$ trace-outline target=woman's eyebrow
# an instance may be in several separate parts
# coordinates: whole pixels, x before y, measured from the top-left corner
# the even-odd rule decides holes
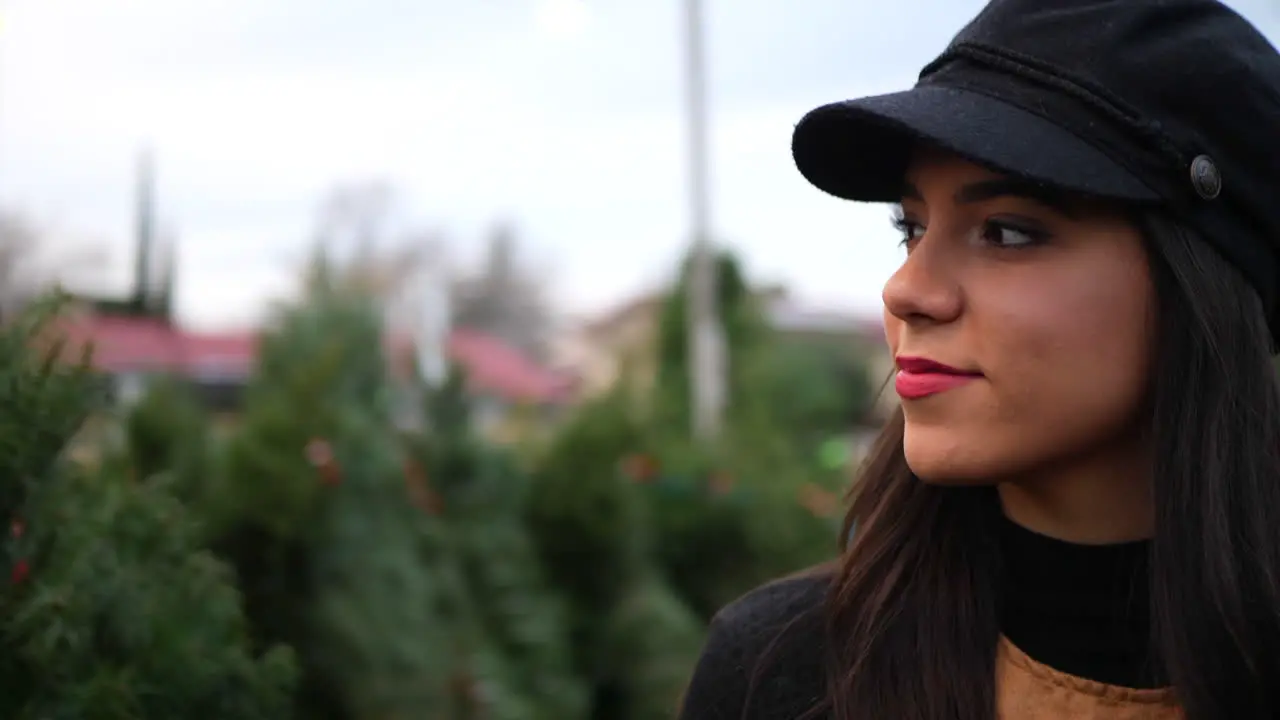
[[[1069,217],[1075,217],[1078,213],[1075,205],[1066,194],[1054,188],[1038,183],[1018,178],[1001,177],[978,181],[964,185],[953,194],[953,201],[957,204],[970,204],[987,201],[1002,197],[1015,197],[1033,201],[1053,209]],[[912,184],[908,182],[903,185],[902,195],[904,199],[923,200],[923,194]]]

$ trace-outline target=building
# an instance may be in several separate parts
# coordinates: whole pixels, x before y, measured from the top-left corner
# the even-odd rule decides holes
[[[92,346],[92,365],[107,378],[115,398],[123,403],[133,403],[156,377],[177,377],[189,383],[215,415],[231,421],[239,410],[244,390],[256,370],[260,333],[256,330],[215,333],[197,332],[182,327],[174,317],[172,301],[175,283],[172,246],[168,246],[165,260],[157,274],[153,170],[150,157],[143,153],[138,166],[135,277],[133,290],[124,298],[75,296],[58,329],[66,343],[66,352],[76,354]],[[541,366],[496,337],[462,328],[447,334],[445,357],[465,371],[476,406],[476,420],[481,430],[500,437],[511,437],[504,421],[518,411],[529,410],[541,417],[555,417],[557,409],[571,403],[574,388],[563,375]],[[417,413],[417,404],[411,391],[419,369],[416,343],[408,336],[388,335],[383,346],[393,377],[405,381],[406,392],[399,396],[406,404],[398,416],[407,424]]]
[[[200,333],[154,318],[99,313],[90,308],[80,308],[68,314],[60,328],[70,352],[77,353],[86,346],[93,346],[93,366],[110,379],[115,396],[121,403],[133,403],[156,377],[177,377],[189,382],[210,409],[227,419],[238,412],[242,395],[256,368],[259,334],[255,332]],[[456,330],[448,337],[446,357],[465,371],[469,389],[476,402],[476,420],[483,431],[499,433],[506,416],[518,409],[528,409],[552,417],[573,399],[573,387],[564,376],[538,365],[495,337],[469,330]],[[384,347],[394,377],[409,382],[416,371],[413,343],[392,335]]]
[[[580,392],[585,396],[597,395],[615,386],[625,374],[632,373],[641,379],[653,377],[654,350],[663,295],[655,293],[632,299],[609,312],[580,324],[560,338],[556,350],[558,364],[571,369],[578,379]],[[770,285],[757,292],[771,324],[783,342],[829,344],[863,356],[869,364],[873,384],[883,383],[892,372],[892,360],[885,349],[882,320],[852,313],[806,308],[795,302],[785,288]],[[881,393],[875,411],[877,418],[886,415],[897,402],[892,393]]]

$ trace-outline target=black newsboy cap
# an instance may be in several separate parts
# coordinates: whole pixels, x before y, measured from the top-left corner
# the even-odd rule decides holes
[[[1217,0],[993,0],[957,35],[941,56],[924,68],[913,90],[826,105],[809,112],[795,128],[792,150],[799,170],[816,187],[846,200],[897,202],[911,151],[922,140],[997,170],[1072,191],[1139,203],[1159,204],[1203,234],[1260,293],[1275,337],[1280,324],[1280,53],[1247,21]]]

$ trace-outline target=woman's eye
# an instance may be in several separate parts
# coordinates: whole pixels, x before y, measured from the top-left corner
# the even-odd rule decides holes
[[[902,236],[900,244],[905,246],[921,237],[924,233],[925,229],[923,225],[907,218],[895,217],[892,222],[894,226]]]
[[[987,221],[981,229],[982,240],[997,247],[1008,248],[1020,247],[1041,244],[1047,237],[1047,233],[1038,229],[1016,226],[1009,223],[993,221]]]

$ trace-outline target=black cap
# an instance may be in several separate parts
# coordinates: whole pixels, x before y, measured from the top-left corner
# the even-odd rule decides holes
[[[1274,332],[1280,326],[1276,295],[1280,294],[1280,54],[1249,22],[1216,0],[993,0],[922,73],[912,90],[823,106],[808,113],[795,128],[792,151],[800,172],[818,188],[844,199],[877,202],[899,201],[908,158],[915,144],[924,141],[996,170],[1065,189],[1108,198],[1161,205],[1206,237],[1260,292]]]

